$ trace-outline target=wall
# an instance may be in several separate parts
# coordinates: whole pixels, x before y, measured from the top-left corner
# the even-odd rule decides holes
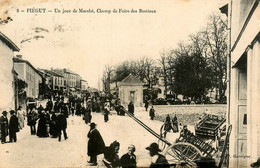
[[[16,62],[14,64],[14,68],[15,70],[18,74],[18,78],[24,80],[25,82],[25,67],[24,63],[20,63]]]
[[[133,91],[135,92],[135,98],[134,105],[137,106],[142,106],[143,104],[143,86],[119,86],[119,97],[121,101],[122,104],[127,105],[130,101],[130,92]]]
[[[12,72],[13,62],[12,57],[13,59],[13,51],[4,43],[0,40],[0,52],[1,50],[0,57],[0,86],[1,90],[0,99],[0,112],[4,111],[2,110],[6,110],[8,111],[12,109],[14,109],[14,95],[13,80],[14,78]]]

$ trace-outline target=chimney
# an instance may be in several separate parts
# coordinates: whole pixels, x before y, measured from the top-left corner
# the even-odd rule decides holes
[[[22,55],[16,55],[17,58],[22,59]]]

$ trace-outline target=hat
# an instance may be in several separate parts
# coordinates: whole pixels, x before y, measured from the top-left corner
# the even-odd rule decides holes
[[[131,144],[127,147],[130,148],[132,148],[134,152],[135,150],[135,146]]]
[[[15,113],[15,111],[13,110],[11,110],[9,111],[11,115]]]
[[[2,114],[7,114],[7,112],[5,111],[3,111]]]
[[[96,125],[93,121],[91,124],[90,122],[90,127],[96,126]]]
[[[158,151],[156,152],[161,151],[159,148],[158,144],[157,143],[153,143],[148,147],[146,147],[146,150],[152,151],[150,150],[154,151]]]
[[[260,166],[260,157],[259,157],[256,162],[255,162],[250,165],[251,167]]]

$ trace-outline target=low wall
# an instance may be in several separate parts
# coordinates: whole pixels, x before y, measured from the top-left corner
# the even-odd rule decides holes
[[[157,120],[164,121],[168,113],[172,119],[174,116],[176,114],[179,124],[181,121],[182,125],[194,125],[202,118],[204,114],[211,114],[224,116],[226,115],[227,105],[220,104],[220,105],[211,104],[209,105],[156,105],[154,106],[155,112],[156,113],[155,118]]]

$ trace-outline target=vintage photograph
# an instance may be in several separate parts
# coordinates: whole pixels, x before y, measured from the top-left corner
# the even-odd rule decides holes
[[[260,167],[260,95],[260,0],[149,0],[123,0],[0,0],[0,139],[0,168],[173,168],[235,168]]]

